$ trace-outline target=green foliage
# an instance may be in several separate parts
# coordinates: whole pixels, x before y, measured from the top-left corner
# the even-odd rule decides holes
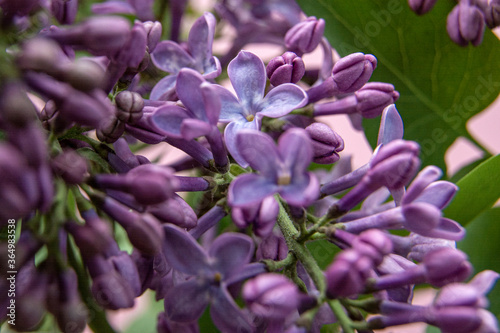
[[[451,41],[446,32],[446,18],[456,1],[438,1],[431,12],[423,16],[418,16],[409,9],[406,0],[359,0],[354,7],[350,1],[330,0],[297,0],[308,15],[324,18],[326,22],[325,35],[336,50],[342,56],[355,52],[371,53],[378,58],[378,66],[374,72],[371,80],[392,83],[401,95],[396,104],[405,124],[405,139],[418,141],[422,148],[421,157],[424,165],[434,164],[445,170],[444,155],[449,146],[459,137],[471,138],[466,128],[467,120],[481,111],[498,96],[500,89],[500,63],[494,59],[500,50],[500,41],[488,30],[485,34],[483,43],[478,47],[459,47]],[[379,120],[369,119],[363,123],[368,140],[372,145],[376,144]]]
[[[445,216],[454,220],[465,226],[480,214],[492,206],[500,197],[500,179],[497,175],[500,169],[500,155],[496,155],[483,162],[460,180],[457,183],[459,190],[456,196],[444,212]]]

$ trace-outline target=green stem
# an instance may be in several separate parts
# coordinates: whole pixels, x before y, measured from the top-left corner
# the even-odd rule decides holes
[[[291,252],[289,252],[286,258],[280,261],[267,260],[267,259],[262,261],[266,266],[269,271],[277,271],[290,265],[296,262],[296,258],[294,256]]]
[[[344,311],[344,309],[341,304],[339,300],[333,299],[335,300],[329,300],[328,303],[338,321],[342,328],[344,333],[355,333],[353,328],[352,327],[352,323],[353,323]]]

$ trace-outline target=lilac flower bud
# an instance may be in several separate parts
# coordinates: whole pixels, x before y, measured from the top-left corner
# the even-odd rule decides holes
[[[141,283],[140,277],[135,264],[130,256],[127,252],[122,251],[108,258],[117,272],[126,280],[132,289],[135,297],[139,297],[142,292]]]
[[[441,248],[427,254],[423,262],[426,272],[426,280],[434,286],[441,287],[450,283],[464,281],[469,276],[472,271],[472,266],[467,260],[466,254],[459,250],[448,248]]]
[[[422,15],[428,12],[432,9],[435,4],[437,0],[408,0],[408,3],[410,7],[413,11],[419,15]]]
[[[266,259],[278,261],[286,258],[288,253],[288,248],[285,240],[282,235],[276,235],[275,233],[271,233],[271,235],[264,239],[262,241],[259,245],[256,252],[256,258],[259,260],[264,260]]]
[[[373,55],[369,54],[366,55],[360,52],[351,54],[342,58],[336,62],[333,68],[333,79],[342,93],[348,93],[355,92],[367,83],[377,65],[377,60]]]
[[[142,22],[136,21],[129,34],[128,40],[123,46],[111,59],[115,61],[128,67],[134,68],[138,66],[142,61],[144,57],[146,51],[147,39],[147,34]]]
[[[51,165],[53,170],[55,174],[59,175],[66,183],[71,184],[77,184],[82,183],[88,171],[88,167],[86,159],[81,156],[73,150],[66,150],[51,160]]]
[[[61,24],[65,25],[72,24],[75,20],[78,9],[78,0],[51,0],[51,11],[54,16]]]
[[[370,271],[373,267],[373,263],[370,258],[359,253],[353,249],[349,249],[343,251],[336,256],[333,263],[328,267],[325,273],[327,284],[327,295],[331,298],[346,297],[355,295],[359,293],[363,290],[365,283]]]
[[[109,117],[101,123],[99,127],[96,132],[96,135],[99,140],[106,143],[113,143],[117,141],[123,134],[125,130],[125,123],[115,117]]]
[[[447,30],[450,37],[454,42],[461,46],[467,46],[469,42],[476,46],[482,43],[485,23],[483,14],[477,6],[469,4],[467,1],[462,1],[458,4],[457,4],[449,14],[447,18]]]
[[[382,263],[384,256],[392,252],[392,243],[389,237],[383,232],[379,230],[375,229],[370,229],[363,232],[357,237],[353,239],[352,246],[353,250],[354,249],[359,253],[368,257],[374,262],[374,266],[378,266]]]
[[[115,102],[117,107],[117,111],[116,116],[122,121],[126,123],[133,124],[137,122],[142,116],[142,112],[144,107],[144,101],[138,93],[129,91],[121,91],[115,98]]]
[[[87,225],[82,226],[74,222],[69,222],[65,224],[65,229],[72,235],[74,239],[76,244],[80,250],[84,252],[84,256],[86,257],[105,253],[109,247],[110,242],[113,242],[113,239],[108,234],[104,234]]]
[[[318,20],[316,17],[310,17],[305,20],[298,23],[286,32],[285,39],[284,38],[287,49],[295,53],[300,56],[305,53],[310,53],[318,46],[323,36],[325,26],[325,22],[322,18]]]
[[[357,111],[362,114],[363,117],[368,118],[373,118],[379,116],[387,106],[394,103],[399,97],[399,93],[394,90],[394,86],[390,84],[378,82],[371,82],[366,84],[360,89],[355,94],[357,101]]]
[[[104,82],[105,72],[96,62],[86,59],[77,59],[76,61],[64,67],[60,76],[56,77],[59,79],[70,84],[71,86],[80,91],[89,92],[93,90],[102,88]]]
[[[342,138],[326,124],[320,123],[314,123],[305,128],[311,139],[314,155],[313,162],[321,164],[331,164],[336,162],[340,158],[338,153],[344,149],[344,142]]]
[[[0,96],[0,107],[2,111],[2,114],[0,118],[0,122],[5,121],[17,127],[23,127],[35,120],[37,114],[33,104],[27,95],[26,88],[22,83],[14,81],[2,85]]]
[[[29,14],[31,10],[37,6],[40,0],[5,0],[0,2],[0,6],[3,10],[7,16],[11,16],[16,15],[21,16],[25,16]]]
[[[480,310],[469,307],[448,307],[446,308],[435,309],[429,317],[427,323],[434,325],[440,328],[443,333],[480,333],[495,332],[490,330],[484,331],[478,330],[481,326],[483,320],[481,316],[481,312],[486,310]]]
[[[29,70],[40,71],[55,76],[60,71],[62,66],[70,62],[68,58],[61,49],[61,47],[54,41],[50,39],[41,37],[37,37],[24,42],[21,47],[21,51],[16,57],[16,62],[19,67],[24,70]]]
[[[162,222],[167,223],[171,223],[181,227],[189,229],[194,228],[197,224],[197,217],[195,213],[191,207],[179,195],[174,195],[174,197],[166,201],[156,205],[148,206],[147,211],[157,218]]]
[[[486,24],[492,29],[500,25],[500,0],[476,0],[476,4],[481,10],[484,16]]]
[[[94,278],[93,281],[91,290],[94,297],[101,306],[107,309],[116,310],[124,308],[130,308],[134,306],[134,292],[125,279],[114,270],[112,269],[109,271]]]
[[[258,204],[246,207],[234,207],[231,212],[231,215],[234,222],[239,228],[244,228],[253,223],[255,234],[260,237],[267,237],[271,233],[276,221],[279,211],[279,206],[273,196],[268,196]]]
[[[112,55],[117,51],[123,47],[129,38],[130,32],[130,24],[125,18],[110,16],[96,16],[90,18],[81,24],[64,29],[51,29],[45,35],[65,45],[70,45],[85,49],[96,55]]]
[[[16,284],[15,323],[16,330],[23,331],[33,331],[41,322],[45,314],[45,305],[47,297],[47,292],[48,278],[47,273],[39,271],[33,266],[28,266],[22,271],[18,272],[16,279]],[[20,275],[25,275],[24,277]]]
[[[303,60],[293,52],[286,52],[281,56],[275,57],[269,62],[266,68],[267,77],[269,78],[272,85],[275,86],[286,83],[297,83],[304,76],[305,72],[305,66]]]
[[[251,280],[246,283],[242,291],[242,295],[250,310],[255,314],[262,317],[270,319],[284,319],[294,311],[296,310],[299,304],[299,293],[296,285],[282,275],[269,273],[267,274],[262,274]]]
[[[156,46],[161,39],[162,31],[162,26],[160,22],[156,21],[147,21],[142,23],[146,31],[147,35],[147,45],[148,49],[147,49],[149,53],[152,53],[156,47]]]

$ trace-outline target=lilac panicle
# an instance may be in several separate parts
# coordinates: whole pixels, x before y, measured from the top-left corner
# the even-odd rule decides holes
[[[269,135],[253,130],[242,130],[237,137],[236,145],[244,158],[260,174],[247,174],[241,175],[231,183],[228,192],[228,203],[233,207],[246,207],[256,204],[266,197],[273,194],[278,193],[290,204],[294,206],[306,206],[312,203],[319,195],[318,182],[315,176],[307,171],[307,167],[312,160],[312,148],[307,134],[304,129],[292,128],[285,132],[280,138],[277,147]]]
[[[333,69],[333,79],[341,93],[351,93],[356,91],[367,83],[377,65],[377,60],[373,55],[369,54],[366,55],[362,53],[353,53],[342,58],[335,63]]]
[[[305,53],[310,53],[318,46],[323,36],[325,25],[325,21],[312,16],[305,20],[296,24],[289,30],[287,32],[284,39],[287,49],[301,56]]]
[[[305,72],[305,66],[303,60],[293,52],[286,52],[281,56],[275,57],[269,62],[266,68],[266,72],[271,84],[275,86],[286,83],[297,83],[304,76]]]
[[[344,149],[344,141],[338,134],[325,124],[321,123],[314,123],[305,128],[305,130],[311,139],[314,157],[313,162],[320,164],[333,164],[340,159],[339,152]]]
[[[468,1],[462,1],[458,4],[457,4],[449,14],[447,18],[447,28],[448,34],[452,40],[452,41],[461,46],[466,46],[470,43],[475,46],[477,46],[482,43],[485,25],[483,14],[479,8]]]
[[[431,10],[435,4],[437,0],[408,0],[408,3],[410,7],[413,11],[419,15],[421,15],[425,14]]]
[[[221,72],[221,67],[218,59],[212,55],[212,46],[215,30],[216,19],[212,14],[207,12],[196,21],[189,34],[186,50],[176,43],[172,41],[164,41],[157,44],[155,51],[151,54],[151,58],[155,66],[171,75],[165,77],[156,84],[151,93],[151,100],[166,100],[174,93],[176,78],[182,68],[190,68],[202,74],[204,78],[209,79],[217,77]]]
[[[216,326],[223,331],[234,331],[238,329],[248,332],[253,331],[251,324],[235,303],[226,288],[226,282],[239,273],[250,260],[253,253],[253,242],[246,235],[226,233],[218,237],[212,244],[207,252],[196,242],[194,238],[182,229],[169,225],[164,225],[165,243],[164,243],[166,259],[172,268],[186,274],[194,276],[194,278],[180,284],[170,290],[165,297],[165,313],[172,321],[191,322],[200,317],[207,305],[211,303],[211,316]]]
[[[245,129],[259,130],[263,116],[277,118],[285,115],[297,108],[304,106],[307,102],[307,96],[301,88],[293,84],[283,84],[273,89],[264,97],[266,78],[265,68],[261,59],[254,54],[246,51],[241,51],[236,58],[232,60],[228,67],[228,74],[237,97],[221,86],[215,86],[221,99],[221,111],[219,121],[227,123],[224,134],[227,148],[233,157],[241,166],[246,167],[248,164],[236,147],[236,137],[240,130]]]

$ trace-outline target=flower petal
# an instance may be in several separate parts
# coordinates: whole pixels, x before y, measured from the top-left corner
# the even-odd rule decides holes
[[[167,135],[171,137],[182,138],[181,129],[182,122],[190,118],[186,111],[182,108],[177,106],[172,105],[168,105],[158,109],[148,118],[149,122],[154,129],[159,133],[163,135]]]
[[[150,95],[150,99],[156,101],[164,101],[169,100],[171,96],[175,94],[175,88],[176,84],[177,76],[176,74],[166,76],[159,81],[157,83],[153,88]]]
[[[258,113],[261,115],[273,118],[277,118],[285,115],[296,109],[306,105],[308,100],[307,95],[304,90],[295,84],[286,83],[272,89],[260,103],[258,107]]]
[[[267,178],[273,181],[277,180],[277,166],[280,162],[280,156],[277,148],[272,138],[268,135],[256,130],[242,129],[236,134],[236,148],[238,152],[251,167],[259,172]]]
[[[238,164],[244,168],[246,168],[248,165],[244,158],[239,152],[236,146],[236,141],[237,133],[245,128],[250,129],[257,130],[258,126],[256,121],[249,122],[245,120],[241,121],[235,121],[228,124],[225,128],[224,137],[226,144],[227,149],[232,156]]]
[[[259,202],[269,195],[276,193],[278,189],[277,185],[273,184],[263,177],[255,174],[243,174],[231,182],[228,191],[228,202],[230,206],[241,207],[255,204]]]
[[[254,245],[252,239],[246,235],[234,233],[225,233],[215,239],[208,252],[209,256],[215,259],[213,268],[222,274],[225,281],[234,272],[238,271],[251,260],[254,250]]]
[[[198,319],[202,314],[206,307],[209,303],[210,299],[209,286],[202,284],[195,279],[193,279],[175,286],[169,290],[165,297],[164,305],[166,313],[170,320],[181,322],[190,322]]]
[[[200,85],[201,93],[203,98],[205,109],[205,114],[210,124],[215,125],[218,123],[221,110],[221,101],[216,89],[215,85],[205,82]]]
[[[200,85],[205,81],[201,75],[194,70],[187,68],[180,70],[178,76],[176,86],[176,91],[179,98],[187,109],[193,113],[198,119],[203,120],[207,120],[205,109],[205,105],[201,91]]]
[[[294,182],[291,184],[286,186],[282,186],[279,190],[280,194],[286,202],[293,206],[308,206],[314,202],[318,198],[319,194],[319,183],[316,177],[311,173],[307,173],[301,180],[300,182]]]
[[[244,51],[240,51],[237,57],[230,62],[228,66],[228,75],[235,91],[243,107],[247,110],[254,110],[262,100],[264,96],[266,81],[266,75],[264,63],[262,61],[258,56],[250,52]]]
[[[211,68],[212,46],[214,37],[216,21],[215,17],[210,12],[205,12],[204,15],[197,19],[190,30],[187,44],[189,52],[195,60],[197,65],[197,69],[204,71],[205,68]]]
[[[222,68],[219,59],[214,56],[210,58],[208,65],[206,65],[202,74],[205,79],[213,79],[217,77],[221,74],[222,70]]]
[[[278,144],[278,148],[281,159],[283,162],[286,169],[291,171],[291,176],[293,180],[297,177],[301,177],[306,173],[307,169],[313,158],[313,151],[309,136],[304,129],[297,128],[293,128],[286,131],[279,139]]]
[[[413,202],[424,202],[429,203],[435,206],[440,209],[442,209],[446,207],[452,199],[455,194],[458,190],[458,187],[454,184],[450,182],[446,181],[436,181],[431,184],[425,188],[422,192]]]
[[[181,130],[182,136],[185,140],[191,140],[198,137],[209,134],[212,130],[212,126],[208,123],[198,119],[190,118],[191,119],[186,119],[182,122],[181,126]]]
[[[175,74],[179,72],[182,68],[195,68],[195,60],[183,49],[176,43],[171,41],[163,41],[158,43],[154,51],[151,55],[151,59],[156,67],[166,72]]]
[[[168,224],[164,224],[163,227],[165,238],[163,245],[164,252],[167,262],[175,269],[181,272],[192,275],[197,275],[203,271],[211,273],[212,271],[208,263],[209,262],[208,257],[205,251],[188,232],[182,229],[173,225]]]
[[[440,178],[442,175],[442,170],[435,166],[427,166],[417,174],[417,175],[410,185],[402,200],[402,204],[410,203],[419,196],[421,195],[423,190],[433,182]]]
[[[401,117],[393,103],[385,108],[382,114],[380,127],[379,129],[377,146],[381,144],[386,144],[394,140],[403,138],[404,130],[403,123]]]
[[[219,288],[218,291],[213,293],[213,299],[210,311],[211,317],[216,327],[222,332],[229,332],[250,333],[256,331],[249,320],[238,307],[225,288]]]
[[[219,96],[221,103],[221,108],[220,112],[219,121],[223,122],[242,121],[247,121],[244,115],[244,110],[235,96],[230,91],[223,87],[218,85],[213,85],[215,91]]]

